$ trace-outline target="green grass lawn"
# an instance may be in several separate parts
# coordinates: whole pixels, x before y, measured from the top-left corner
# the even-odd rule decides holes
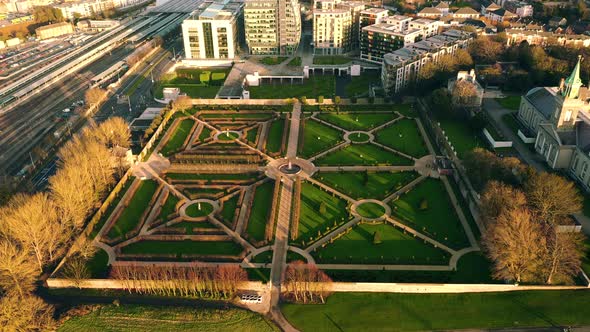
[[[515,117],[516,115],[512,113],[510,113],[502,116],[502,120],[511,130],[515,135],[517,135],[520,128],[520,126]]]
[[[352,293],[337,293],[328,298],[327,304],[310,305],[284,304],[281,309],[286,318],[299,330],[316,332],[329,331],[390,331],[472,329],[484,329],[579,325],[590,325],[590,316],[586,309],[590,291],[533,291],[489,293],[443,294]]]
[[[385,208],[381,205],[374,202],[366,202],[357,206],[356,210],[359,215],[365,218],[369,218],[373,219],[382,217],[385,213]]]
[[[397,118],[397,115],[393,113],[342,113],[338,114],[332,113],[320,113],[317,117],[322,120],[330,123],[349,131],[367,131],[377,126]]]
[[[368,95],[370,86],[380,86],[381,82],[380,71],[369,71],[361,74],[361,76],[351,77],[351,81],[345,87],[346,96],[350,98],[351,97],[360,97]]]
[[[276,153],[280,152],[283,134],[283,132],[285,129],[285,120],[283,116],[281,118],[274,120],[270,125],[267,136],[266,146],[266,150],[270,153]]]
[[[283,62],[289,58],[285,56],[268,56],[261,59],[260,58],[260,63],[267,65],[277,65]]]
[[[133,182],[135,180],[135,176],[130,176],[126,181],[122,188],[109,205],[106,210],[98,221],[93,227],[89,237],[92,239],[94,239],[114,210]]]
[[[521,98],[521,96],[506,96],[508,97],[500,98],[496,98],[495,100],[504,108],[512,110],[518,110],[520,106]]]
[[[265,233],[266,225],[269,221],[270,207],[272,203],[274,189],[275,185],[275,181],[267,181],[261,185],[257,186],[254,194],[254,198],[246,231],[250,238],[254,239],[256,241],[261,241],[265,240]]]
[[[194,229],[215,229],[218,227],[208,222],[204,221],[206,222],[201,221],[197,222],[193,221],[184,221],[180,222],[170,226],[172,228],[183,228],[185,229],[185,233],[183,234],[190,235],[194,234]]]
[[[108,305],[83,316],[74,317],[66,321],[58,330],[59,332],[82,331],[92,332],[113,331],[194,331],[223,332],[227,331],[242,332],[279,331],[278,327],[260,315],[247,310],[234,308],[220,309],[198,307],[166,306],[152,306],[132,304],[125,304],[120,306]]]
[[[227,120],[225,119],[240,120],[253,120],[264,121],[269,120],[274,117],[272,113],[242,113],[233,112],[229,113],[207,113],[199,115],[199,118],[205,120],[215,120],[220,119]]]
[[[189,240],[177,241],[142,240],[141,241],[130,244],[121,248],[121,252],[124,254],[139,254],[162,255],[176,255],[176,256],[189,254],[206,256],[209,255],[227,255],[234,256],[238,255],[242,252],[243,248],[239,245],[231,241],[193,241]]]
[[[167,220],[167,217],[171,214],[175,212],[176,212],[176,205],[179,201],[179,200],[174,194],[170,193],[166,199],[166,200],[162,206],[159,214],[157,218],[163,220]]]
[[[155,98],[163,98],[163,88],[168,87],[178,87],[182,92],[187,94],[190,98],[213,98],[216,96],[217,92],[224,82],[226,77],[231,69],[222,68],[218,69],[210,70],[178,68],[175,73],[164,78],[155,84]]]
[[[258,135],[258,127],[255,127],[247,131],[246,135],[246,139],[249,143],[256,144],[256,142]]]
[[[306,119],[303,134],[303,146],[300,146],[300,156],[307,158],[326,150],[334,146],[343,141],[343,135],[339,130],[329,127],[316,121]]]
[[[229,199],[223,202],[223,206],[220,213],[222,218],[222,221],[227,225],[231,226],[234,219],[235,214],[237,206],[237,205],[240,195],[236,194]]]
[[[418,177],[418,174],[414,172],[367,172],[367,181],[365,182],[365,172],[319,172],[314,175],[314,178],[335,189],[357,200],[371,198],[381,200]]]
[[[405,119],[405,118],[396,122],[392,125],[377,131],[375,137],[376,141],[384,145],[401,152],[417,158],[421,157],[429,153],[423,138],[414,119]]]
[[[333,229],[335,225],[341,224],[350,219],[347,207],[347,202],[324,191],[309,183],[303,182],[301,189],[301,200],[298,238],[293,243],[301,245],[304,241],[307,245],[311,242],[310,238],[317,239],[319,233],[325,234],[328,228]],[[325,212],[321,214],[320,210],[321,202],[325,203]]]
[[[201,204],[196,203],[189,205],[185,210],[186,215],[193,218],[202,217],[209,215],[213,210],[213,206],[209,203],[205,202],[199,203]]]
[[[335,166],[358,165],[395,165],[400,166],[409,165],[413,165],[413,161],[389,151],[384,150],[372,144],[354,144],[327,154],[314,161],[315,166]]]
[[[108,278],[108,254],[102,249],[98,248],[96,252],[90,260],[86,264],[89,273],[91,278]]]
[[[286,65],[292,67],[296,67],[301,66],[302,62],[301,57],[297,56],[298,57],[295,57]]]
[[[161,150],[162,155],[167,156],[175,152],[182,147],[186,139],[190,134],[192,128],[195,122],[195,121],[189,118],[181,121],[174,132],[166,143]]]
[[[208,138],[211,137],[212,131],[209,127],[205,126],[204,125],[198,137],[199,142],[200,141],[203,141]]]
[[[314,56],[313,60],[313,64],[324,65],[336,65],[349,63],[353,60],[345,56],[341,56],[335,55],[333,56]]]
[[[324,248],[320,249],[313,254],[317,263],[368,264],[448,264],[449,254],[407,234],[389,224],[380,223],[378,224],[360,224],[355,226],[346,234]],[[375,231],[379,234],[381,243],[377,244],[373,242]]]
[[[111,228],[106,236],[112,239],[120,236],[124,236],[129,232],[135,228],[140,221],[140,218],[146,209],[151,208],[148,204],[158,187],[158,183],[153,180],[143,180],[139,187],[130,200],[128,205],[119,216],[112,228]]]
[[[469,242],[465,234],[464,230],[445,189],[444,184],[439,180],[429,178],[420,183],[409,192],[403,195],[396,200],[391,202],[392,209],[392,213],[400,221],[408,225],[419,232],[435,239],[440,242],[449,246],[454,249],[460,249],[469,246]],[[426,200],[427,209],[420,209],[422,200]]]
[[[166,173],[165,176],[170,179],[175,180],[209,180],[213,181],[218,180],[251,180],[256,179],[259,175],[259,173],[214,173],[210,174],[204,173]]]
[[[488,145],[484,141],[479,133],[475,133],[469,126],[466,121],[447,119],[439,120],[440,125],[445,132],[458,155],[461,159],[465,153],[470,151],[477,147],[485,148]]]
[[[295,83],[290,85],[290,81],[284,81],[284,84],[276,83],[250,87],[249,88],[251,98],[258,99],[280,99],[306,96],[308,98],[316,98],[319,96],[323,96],[326,98],[331,98],[335,90],[335,80],[334,76],[329,75],[327,76],[313,76],[308,79],[304,80],[303,84]]]

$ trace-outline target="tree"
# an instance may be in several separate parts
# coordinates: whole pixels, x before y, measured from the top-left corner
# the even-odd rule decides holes
[[[473,83],[462,80],[456,82],[452,91],[452,95],[453,105],[460,107],[465,107],[472,106],[476,103],[477,93],[477,89]],[[478,104],[474,106],[479,106]]]
[[[487,224],[494,223],[498,217],[508,211],[521,209],[526,206],[526,198],[523,192],[511,186],[493,180],[488,182],[481,196],[481,216],[483,221]]]
[[[540,172],[530,177],[524,187],[528,202],[533,212],[542,220],[554,224],[561,219],[570,215],[581,211],[583,199],[574,183],[558,175],[544,172]]]
[[[369,179],[368,171],[366,169],[363,173],[363,186],[367,187],[366,186],[368,185]]]
[[[574,277],[580,272],[582,258],[584,255],[584,237],[581,233],[567,232],[558,232],[555,227],[550,227],[547,232],[547,250],[545,251],[543,275],[545,283],[549,284],[560,283],[572,283]]]
[[[63,273],[64,277],[72,281],[76,287],[81,287],[83,279],[87,279],[91,276],[86,265],[87,265],[87,261],[80,256],[74,256],[69,258],[67,262],[63,268]]]
[[[542,259],[544,255],[545,246],[545,239],[540,224],[534,221],[529,211],[523,208],[506,211],[499,215],[496,222],[489,225],[482,237],[482,243],[488,257],[493,263],[493,277],[500,280],[510,280],[518,283],[525,282],[533,282],[539,279],[539,270],[543,263]]]
[[[22,250],[31,254],[35,258],[39,271],[42,272],[44,266],[48,263],[53,261],[70,237],[70,231],[61,221],[58,216],[57,208],[47,193],[38,193],[32,196],[21,194],[15,195],[4,210],[1,217],[1,225],[6,235],[10,238],[17,242]]]
[[[183,111],[188,109],[192,107],[193,103],[191,98],[187,96],[180,96],[174,101],[173,102],[173,109],[177,110],[178,111]]]
[[[422,198],[420,201],[419,206],[419,210],[424,211],[428,209],[428,200],[426,198]]]
[[[323,201],[321,201],[319,207],[318,212],[322,215],[324,215],[326,212],[326,203]]]
[[[85,92],[85,100],[86,104],[91,105],[96,105],[100,103],[106,95],[106,90],[96,87],[90,89]]]
[[[55,329],[55,322],[53,318],[54,307],[46,303],[39,297],[32,295],[19,296],[19,295],[10,294],[0,299],[0,325],[3,331],[51,331]]]
[[[123,118],[119,117],[111,117],[99,125],[93,132],[99,142],[109,148],[118,147],[128,148],[130,145],[130,138],[131,134],[128,125]]]
[[[445,88],[440,88],[433,91],[429,98],[432,110],[437,117],[447,118],[453,115],[452,108],[452,102],[451,98],[449,94]]]
[[[469,52],[474,62],[479,63],[487,63],[489,64],[494,63],[499,60],[499,58],[503,51],[504,47],[502,43],[494,41],[490,38],[485,36],[480,36],[471,43],[469,47]]]
[[[66,21],[65,20],[62,13],[58,8],[54,8],[49,6],[34,6],[33,9],[33,15],[36,23],[48,23],[46,22],[54,23]]]
[[[324,272],[320,270],[313,264],[307,264],[301,261],[295,261],[288,265],[284,275],[286,295],[295,301],[304,303],[315,302],[325,303],[325,299],[329,294],[331,287],[331,280]]]
[[[378,231],[375,231],[373,235],[373,244],[379,244],[381,243],[381,239],[380,234]]]
[[[39,271],[35,264],[34,258],[16,242],[9,239],[0,237],[0,288],[4,290],[7,294],[15,294],[19,296],[24,296],[29,293],[34,289],[34,284],[35,280],[39,274]]]

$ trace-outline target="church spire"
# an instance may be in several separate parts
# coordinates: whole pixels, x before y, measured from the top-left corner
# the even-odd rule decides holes
[[[573,99],[578,98],[580,86],[581,88],[583,84],[580,76],[580,72],[581,62],[582,56],[579,54],[577,63],[573,71],[570,75],[565,81],[565,87],[562,93],[564,97]]]

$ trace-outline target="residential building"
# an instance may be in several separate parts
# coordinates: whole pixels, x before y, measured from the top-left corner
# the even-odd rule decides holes
[[[135,6],[145,2],[148,0],[83,0],[79,1],[70,1],[51,5],[52,7],[60,10],[64,18],[72,20],[79,17],[84,18],[91,17],[114,9]]]
[[[37,39],[43,40],[53,38],[64,35],[73,33],[73,27],[71,23],[65,22],[53,24],[43,26],[36,29],[35,31]]]
[[[436,5],[434,8],[438,9],[442,14],[443,16],[449,14],[450,10],[449,4],[448,3],[443,1]]]
[[[472,110],[479,110],[481,107],[483,99],[484,89],[479,83],[476,78],[475,70],[471,68],[471,71],[459,71],[456,78],[449,80],[447,87],[448,91],[452,96],[453,100],[453,104],[458,106]],[[458,84],[467,84],[472,87],[476,94],[466,97],[461,97],[453,93]]]
[[[520,121],[535,137],[534,149],[546,161],[550,168],[563,170],[567,172],[588,191],[590,190],[590,91],[584,86],[580,77],[581,56],[569,78],[561,81],[560,87],[540,87],[534,88],[521,98],[521,102],[517,117]]]
[[[186,59],[233,59],[239,46],[238,39],[240,22],[242,18],[243,2],[239,1],[225,0],[221,2],[205,1],[186,19],[182,22],[182,32]]]
[[[438,8],[430,7],[426,7],[416,14],[417,16],[418,17],[431,18],[435,19],[439,18],[443,16],[443,13]]]
[[[299,4],[297,0],[249,0],[245,2],[244,11],[244,17],[245,35],[250,54],[274,54],[289,55],[294,54],[299,44],[301,33],[301,20]]]
[[[427,19],[421,18],[423,19],[416,19],[410,22],[409,27],[411,29],[416,29],[420,31],[422,38],[426,38],[432,36],[437,35],[442,24],[442,22],[437,20],[433,20]]]
[[[475,10],[472,8],[468,7],[464,7],[451,14],[455,18],[471,19],[475,19],[479,18],[480,14]]]
[[[529,45],[539,45],[543,46],[551,44],[578,47],[590,47],[590,36],[578,34],[562,34],[558,33],[534,30],[506,29],[505,31],[507,39],[507,46],[520,44],[522,42],[526,40]]]
[[[448,30],[438,35],[430,37],[392,52],[384,55],[383,59],[381,75],[382,83],[387,94],[396,94],[407,88],[410,82],[414,81],[425,64],[429,62],[437,62],[441,56],[448,54],[453,54],[460,48],[466,48],[473,38],[473,35],[467,32],[458,30]]]
[[[370,8],[360,11],[360,23],[359,30],[367,26],[380,23],[384,23],[389,14],[389,10],[382,8]]]
[[[384,19],[384,23],[394,26],[394,27],[397,31],[401,31],[403,32],[409,30],[411,27],[412,18],[407,16],[399,15],[392,15],[394,16],[389,16]]]
[[[564,27],[567,25],[567,19],[563,17],[555,17],[555,16],[551,18],[548,23],[549,27],[553,28]]]
[[[365,5],[361,2],[340,2],[336,0],[321,0],[314,2],[313,15],[313,31],[314,53],[324,55],[342,54],[358,48],[359,42],[359,30],[361,13]]]
[[[379,23],[362,28],[360,49],[361,53],[360,57],[365,60],[377,63],[382,63],[384,55],[406,46],[420,40],[421,36],[421,31],[417,29],[400,30],[398,25],[394,25],[386,23]]]
[[[482,5],[481,10],[481,14],[484,15],[485,15],[489,12],[491,12],[499,9],[502,8],[501,6],[493,2],[492,1],[490,5],[486,7]]]
[[[503,7],[510,12],[515,14],[520,17],[532,17],[533,15],[533,9],[532,5],[526,2],[522,1],[509,0],[504,2]]]
[[[517,19],[518,17],[517,15],[503,8],[501,8],[491,11],[486,11],[486,17],[493,22],[501,22],[508,21],[513,19]]]

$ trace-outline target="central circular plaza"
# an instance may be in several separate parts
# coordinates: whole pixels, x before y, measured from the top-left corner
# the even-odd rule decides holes
[[[370,219],[374,219],[381,218],[385,213],[385,209],[382,205],[372,202],[368,202],[360,204],[356,207],[356,209],[357,213],[362,217]]]
[[[371,133],[362,131],[354,131],[346,133],[344,138],[351,143],[356,144],[360,144],[367,143],[373,139],[374,139],[374,137]]]
[[[280,171],[285,174],[290,175],[299,173],[301,171],[301,167],[300,166],[296,164],[288,163],[289,164],[284,164],[280,166],[279,167],[279,171]]]
[[[214,209],[213,205],[207,202],[198,202],[190,204],[186,207],[185,212],[187,216],[194,218],[204,217],[212,213]]]
[[[222,141],[232,141],[238,139],[240,136],[240,132],[236,131],[222,131],[215,136],[216,139]]]

